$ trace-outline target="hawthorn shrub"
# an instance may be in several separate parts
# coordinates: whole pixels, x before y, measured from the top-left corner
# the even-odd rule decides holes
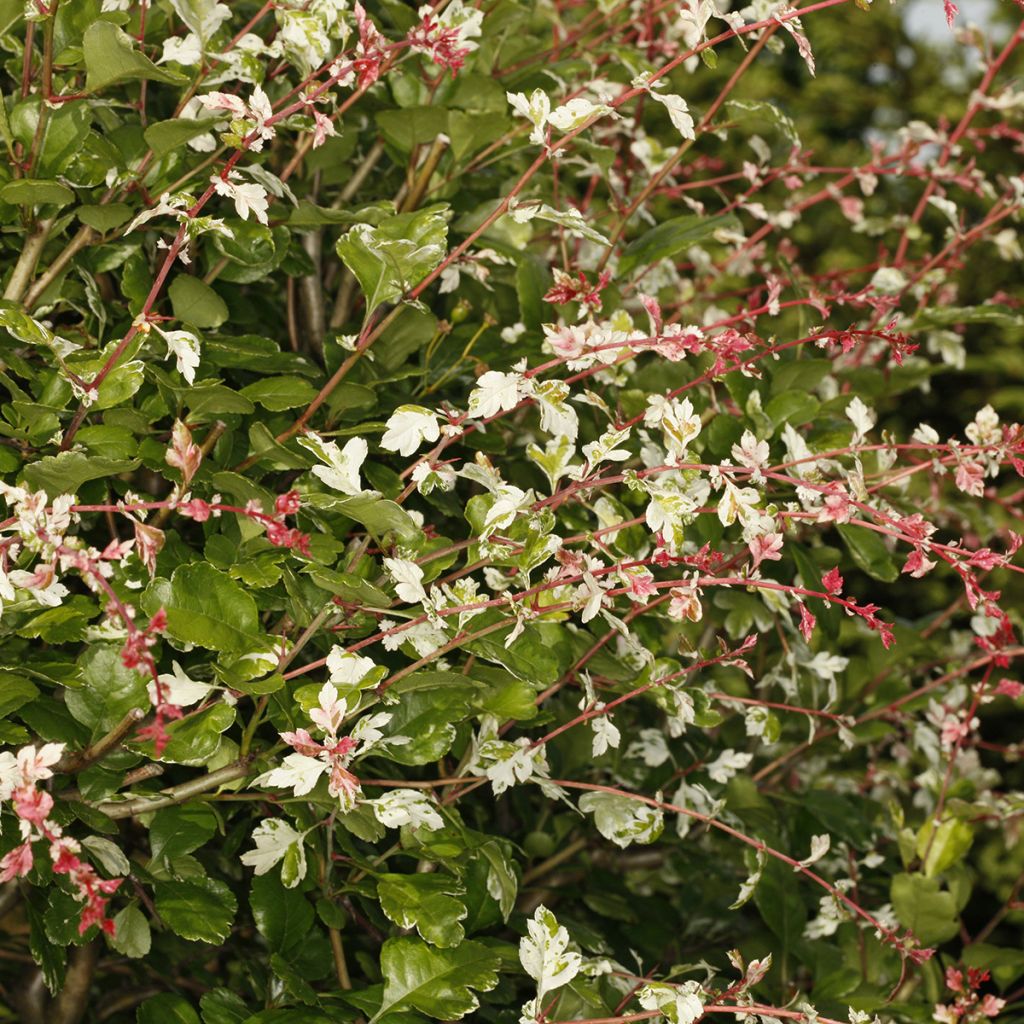
[[[932,50],[909,37],[896,12],[830,0],[805,5],[630,2],[400,1],[2,0],[2,348],[0,582],[1,1019],[34,1024],[254,1024],[713,1020],[752,1024],[1023,1019],[1020,647],[1021,345],[1021,10],[1007,5],[986,37],[945,0],[949,45]]]

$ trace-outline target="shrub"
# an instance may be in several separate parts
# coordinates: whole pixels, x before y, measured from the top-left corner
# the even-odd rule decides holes
[[[937,51],[914,42],[894,13],[827,0],[797,10],[772,2],[721,14],[709,3],[377,3],[184,0],[3,0],[2,300],[0,734],[3,1020],[247,1024],[694,1020],[722,1015],[748,1022],[982,1021],[1022,1006],[1019,724],[1020,425],[1021,104],[1018,12],[986,38],[945,1],[951,43]]]

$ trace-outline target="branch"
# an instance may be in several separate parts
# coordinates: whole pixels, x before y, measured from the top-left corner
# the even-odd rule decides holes
[[[76,773],[101,760],[119,745],[128,734],[145,717],[146,711],[141,708],[134,708],[103,737],[77,753],[64,758],[57,767],[59,771],[71,774]]]
[[[27,239],[3,294],[3,299],[20,303],[28,289],[44,247],[49,237],[49,233],[54,223],[53,217],[39,221],[35,231]]]
[[[833,898],[842,903],[849,910],[873,926],[882,939],[894,940],[895,932],[885,926],[874,916],[824,878],[795,859],[709,815],[665,801],[656,800],[618,787],[560,779],[551,779],[554,785],[571,789],[607,793],[635,801],[665,811],[683,815],[727,834],[753,848],[786,864],[827,891]]]
[[[47,1024],[78,1024],[88,1007],[88,995],[99,958],[100,941],[96,939],[83,946],[74,948],[71,952],[64,985],[54,1001],[47,1015]]]
[[[113,820],[118,820],[133,817],[185,802],[195,796],[218,788],[222,785],[245,777],[257,755],[250,754],[231,764],[205,775],[164,791],[164,795],[152,798],[145,797],[122,801],[104,802],[94,806]]]

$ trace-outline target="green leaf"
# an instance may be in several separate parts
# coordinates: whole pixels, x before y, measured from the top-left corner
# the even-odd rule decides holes
[[[954,818],[946,818],[936,828],[930,817],[918,833],[916,846],[918,857],[923,859],[923,869],[926,876],[932,878],[943,873],[948,868],[962,860],[972,845],[974,836],[973,830],[967,822]]]
[[[285,990],[293,1000],[312,1006],[317,1002],[316,992],[288,960],[276,953],[270,955],[269,965],[274,974],[283,984]]]
[[[460,922],[467,917],[467,907],[458,897],[465,894],[463,886],[454,878],[438,873],[409,875],[387,874],[379,875],[377,893],[383,911],[391,921],[403,928],[415,928],[421,937],[435,946],[448,948],[458,946],[464,938],[464,931]]]
[[[136,1018],[137,1024],[200,1024],[200,1018],[194,1009],[183,997],[170,993],[162,993],[148,999],[138,1007]]]
[[[92,454],[111,458],[128,459],[136,454],[139,446],[137,439],[131,430],[123,427],[98,424],[93,426],[83,427],[78,433],[77,438]]]
[[[821,593],[825,593],[821,572],[803,546],[798,543],[793,543],[786,548],[793,556],[798,571],[806,587]],[[838,637],[841,620],[841,614],[836,604],[819,599],[808,598],[809,607],[828,636],[834,640]]]
[[[244,652],[255,648],[259,637],[259,621],[257,607],[252,597],[225,574],[206,563],[195,563],[177,567],[169,580],[157,580],[147,589],[142,604],[151,616],[163,607],[167,614],[169,634],[176,639],[209,649],[224,652]]]
[[[392,531],[402,540],[413,540],[422,536],[422,530],[407,512],[394,502],[387,499],[364,495],[344,496],[314,493],[307,496],[308,503],[318,508],[338,512],[362,524],[379,538]]]
[[[812,395],[800,390],[789,390],[775,396],[767,404],[764,409],[765,413],[770,417],[777,431],[787,422],[797,426],[812,420],[820,407],[818,400]]]
[[[148,920],[136,904],[132,903],[118,912],[114,919],[115,934],[110,941],[113,948],[129,958],[138,959],[149,954],[152,941],[150,926]]]
[[[107,204],[85,205],[79,207],[76,213],[80,221],[100,233],[105,233],[115,229],[128,221],[132,217],[133,208],[125,203],[111,203]]]
[[[309,565],[304,570],[318,586],[348,601],[380,608],[388,608],[392,601],[384,592],[368,581],[351,573],[334,571],[317,565]]]
[[[150,850],[154,860],[162,858],[168,863],[203,846],[217,831],[218,818],[212,809],[203,804],[192,803],[162,809],[154,815],[150,828]]]
[[[37,460],[25,467],[24,478],[28,486],[34,490],[44,490],[49,497],[76,493],[82,484],[92,480],[108,478],[119,474],[133,472],[141,464],[139,459],[125,460],[86,455],[80,452],[67,451],[55,456],[47,456]]]
[[[53,944],[61,947],[71,945],[79,946],[88,940],[86,936],[94,937],[97,933],[95,924],[84,935],[79,932],[82,907],[80,902],[69,893],[57,888],[51,888],[48,893],[46,907],[43,915],[46,937]]]
[[[66,690],[65,703],[74,718],[90,728],[94,736],[107,732],[136,707],[148,707],[149,701],[145,678],[139,673],[122,665],[119,645],[95,644],[87,649],[78,662],[84,685]]]
[[[665,221],[647,232],[628,245],[619,262],[619,275],[626,275],[636,268],[643,267],[671,258],[689,247],[706,241],[721,230],[736,231],[742,226],[733,214],[712,216],[687,215]]]
[[[203,1024],[239,1024],[251,1018],[251,1013],[239,996],[225,988],[216,988],[203,995],[200,1001]]]
[[[209,417],[235,413],[248,414],[254,412],[254,406],[246,397],[230,388],[218,383],[203,383],[203,385],[187,386],[175,390],[180,394],[185,405],[191,412],[193,419],[200,417]]]
[[[15,139],[11,127],[6,105],[3,99],[2,93],[0,93],[0,135],[11,159],[15,160]],[[5,0],[4,4],[0,4],[0,32],[6,31],[5,16],[8,12],[4,9],[9,0]]]
[[[431,142],[440,134],[447,132],[449,111],[437,105],[381,110],[375,116],[384,138],[403,152],[409,153],[415,146]]]
[[[92,860],[101,866],[106,874],[113,876],[127,876],[131,869],[129,861],[118,845],[103,837],[99,836],[87,836],[82,840],[82,844],[88,852]]]
[[[204,49],[208,41],[220,23],[215,12],[216,5],[215,0],[171,0],[171,6],[192,33],[198,37]]]
[[[536,689],[527,682],[500,670],[481,666],[474,667],[472,679],[480,684],[480,688],[471,695],[472,705],[479,711],[493,716],[500,721],[531,719],[537,715],[536,696]]]
[[[145,79],[175,85],[185,85],[189,79],[182,74],[158,67],[143,54],[134,49],[132,39],[122,30],[109,21],[96,21],[86,31],[83,38],[83,54],[87,72],[86,87],[87,92],[97,92],[114,83],[129,80]]]
[[[391,712],[392,718],[385,728],[386,737],[407,737],[409,742],[389,744],[387,738],[381,741],[381,750],[386,750],[388,758],[398,763],[412,766],[430,763],[444,756],[451,748],[456,736],[455,724],[464,718],[468,709],[468,694],[466,690],[434,689],[403,694],[399,703]]]
[[[155,906],[162,920],[178,935],[189,940],[218,944],[227,939],[238,905],[231,891],[223,882],[209,878],[194,878],[180,881],[158,881],[154,884]]]
[[[342,210],[319,206],[306,199],[300,199],[297,207],[291,211],[288,220],[289,225],[296,228],[306,228],[317,227],[327,224],[342,224],[349,225],[357,223],[378,224],[389,216],[393,215],[395,211],[393,202],[389,200],[382,200],[356,210]]]
[[[265,1010],[245,1018],[242,1024],[325,1024],[325,1018],[323,1012],[319,1010],[307,1010],[291,1008]]]
[[[41,97],[33,96],[15,105],[11,112],[11,128],[14,135],[27,148],[32,145],[38,133],[43,130],[42,144],[35,167],[35,173],[42,179],[52,179],[58,175],[68,175],[68,182],[85,186],[89,185],[89,176],[78,162],[87,154],[91,123],[93,115],[84,103],[67,103],[55,108],[44,108]],[[45,117],[45,125],[40,125],[40,117]]]
[[[258,404],[271,411],[283,411],[288,409],[307,406],[316,397],[317,391],[310,383],[298,377],[284,376],[268,378],[254,383],[242,389],[241,393],[251,401]]]
[[[483,637],[464,645],[466,649],[480,658],[499,664],[519,678],[532,683],[549,685],[555,681],[561,673],[558,658],[551,645],[534,626],[530,625],[512,645],[506,648],[502,632]]]
[[[309,467],[311,460],[304,455],[300,455],[276,441],[275,437],[263,422],[253,422],[250,426],[249,431],[250,453],[262,460],[279,468],[294,469],[305,469]]]
[[[250,904],[257,929],[265,937],[270,950],[287,956],[307,939],[314,924],[315,914],[311,903],[298,888],[285,888],[275,870],[253,878],[250,896]]]
[[[525,253],[517,265],[515,280],[521,322],[530,329],[539,330],[545,314],[543,299],[549,284],[550,277],[543,263],[535,257]]]
[[[903,926],[911,930],[919,941],[926,946],[947,941],[959,932],[959,917],[955,897],[949,892],[942,890],[938,880],[918,874],[899,873],[892,879],[890,894],[892,905],[898,919]]]
[[[220,746],[222,734],[234,723],[236,715],[234,708],[223,702],[169,724],[167,731],[170,739],[161,756],[164,761],[183,764],[200,765],[214,755]]]
[[[35,685],[21,676],[11,672],[0,670],[0,718],[5,718],[13,712],[38,697],[39,691]]]
[[[492,839],[481,846],[479,853],[486,860],[488,867],[488,891],[497,899],[503,920],[507,921],[513,910],[518,892],[518,879],[513,867],[513,862],[500,841]]]
[[[226,303],[212,288],[199,278],[180,273],[171,283],[168,290],[174,316],[178,319],[199,328],[217,328],[228,319],[228,309]]]
[[[55,344],[55,335],[43,324],[31,317],[14,303],[6,300],[0,300],[0,325],[18,340],[28,344],[49,348],[53,348]]]
[[[319,376],[319,371],[309,360],[297,354],[282,352],[275,341],[255,335],[242,335],[230,336],[208,335],[204,341],[204,358],[210,365],[225,368],[238,368],[261,374],[286,372],[315,377]]]
[[[448,228],[444,204],[436,204],[418,211],[389,218],[376,227],[357,225],[337,242],[337,253],[359,281],[366,300],[365,316],[369,316],[382,303],[394,301],[425,278],[444,259]]]
[[[70,188],[56,181],[22,178],[7,182],[0,190],[0,200],[6,203],[23,206],[44,205],[66,206],[75,200],[75,194]]]
[[[43,890],[33,887],[27,891],[24,904],[29,926],[29,948],[36,963],[38,964],[47,988],[53,995],[62,987],[65,975],[67,953],[64,946],[53,943],[46,934],[44,914],[48,906],[47,897]]]
[[[140,360],[131,360],[116,367],[106,378],[99,387],[98,396],[90,407],[91,412],[102,411],[124,403],[136,393],[144,382],[145,363]],[[99,370],[100,366],[88,367],[88,372],[78,374],[86,379],[93,377],[93,372]],[[71,366],[76,372],[85,369],[77,365]]]
[[[240,580],[248,586],[260,589],[272,586],[279,581],[285,570],[279,552],[272,552],[245,562],[235,564],[230,567],[229,572],[232,578]]]
[[[879,813],[879,806],[867,798],[848,794],[838,794],[830,790],[822,788],[799,794],[798,801],[805,811],[813,817],[830,833],[845,840],[858,850],[870,850],[876,841],[873,824]]]
[[[448,112],[448,133],[451,138],[452,153],[456,161],[461,163],[465,157],[474,154],[487,145],[500,139],[511,125],[507,118],[495,116],[493,112],[467,112],[452,110]]]
[[[872,577],[885,582],[894,582],[898,577],[900,572],[880,535],[873,530],[849,524],[837,524],[837,530],[858,567]]]
[[[777,935],[785,951],[791,950],[801,941],[808,914],[802,899],[799,878],[792,870],[775,859],[769,858],[763,866],[760,877],[753,895],[753,900],[766,924]]]
[[[456,1020],[477,1009],[479,1002],[473,991],[490,991],[498,982],[499,957],[485,946],[468,940],[454,949],[435,949],[418,939],[404,937],[390,939],[384,944],[381,956],[381,971],[385,980],[381,1007],[369,1024],[388,1024],[388,1016],[398,1010],[416,1010],[438,1020]]]
[[[156,122],[148,126],[144,132],[145,141],[158,159],[184,146],[190,141],[200,135],[210,132],[219,119],[215,117],[190,118],[184,117]]]
[[[535,218],[560,225],[571,233],[603,246],[611,245],[609,239],[594,228],[587,222],[580,210],[573,207],[563,210],[556,209],[545,203],[525,203],[510,211],[510,217],[516,223],[525,223]]]
[[[221,279],[241,283],[250,283],[265,276],[283,259],[284,253],[279,253],[274,231],[268,227],[250,220],[245,221],[232,219],[229,225],[235,237],[231,238],[219,233],[212,234],[212,242],[215,249],[230,262],[239,273],[233,276],[226,267],[220,274]],[[285,242],[288,235],[285,230]]]

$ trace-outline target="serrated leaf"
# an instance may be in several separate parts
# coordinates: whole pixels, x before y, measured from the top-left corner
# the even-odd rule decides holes
[[[192,1006],[181,996],[170,993],[162,993],[145,1000],[138,1008],[136,1016],[136,1024],[200,1024],[200,1018]]]
[[[217,832],[217,817],[213,810],[203,804],[194,803],[162,809],[154,815],[149,831],[151,855],[155,859],[161,858],[170,862],[203,846]]]
[[[31,489],[45,491],[49,497],[76,493],[83,483],[96,479],[102,479],[134,471],[141,464],[139,459],[125,460],[86,455],[80,452],[69,452],[39,459],[25,467],[24,476],[26,482]]]
[[[559,924],[553,913],[541,904],[527,923],[527,935],[520,940],[520,960],[527,974],[537,982],[538,988],[537,1003],[541,1003],[546,994],[569,983],[579,971],[581,966],[581,957],[579,953],[569,950],[569,935],[567,930]]]
[[[250,1019],[252,1014],[241,998],[233,992],[224,988],[215,988],[201,997],[200,1002],[203,1024],[239,1024]]]
[[[188,940],[219,944],[227,938],[237,909],[237,901],[228,886],[218,880],[209,878],[193,878],[188,880],[158,881],[154,884],[155,906],[162,920],[178,935]]]
[[[250,894],[250,903],[257,929],[263,935],[272,951],[285,955],[293,951],[306,939],[315,919],[313,906],[299,889],[285,887],[274,871],[253,878]]]
[[[918,874],[900,873],[892,879],[890,894],[893,909],[901,924],[912,931],[919,942],[926,946],[948,940],[958,933],[960,925],[956,901],[953,894],[942,889],[938,880]]]
[[[0,670],[0,718],[4,718],[39,696],[39,689],[28,680],[11,672]]]
[[[365,315],[369,316],[382,303],[394,301],[419,282],[438,266],[444,257],[448,229],[445,204],[437,204],[418,211],[389,218],[376,227],[357,225],[337,242],[337,253],[359,281],[365,297]]]
[[[446,948],[458,946],[465,936],[461,922],[467,915],[467,908],[459,897],[465,894],[463,886],[454,878],[438,873],[409,875],[387,874],[379,875],[377,893],[383,911],[391,921],[403,928],[415,927],[420,936],[433,945]]]
[[[142,603],[149,614],[154,614],[162,607],[167,612],[168,633],[176,639],[209,649],[225,652],[244,652],[258,648],[259,620],[256,604],[247,592],[225,574],[205,563],[195,563],[178,567],[169,580],[156,580],[147,590]]]
[[[235,721],[236,713],[233,707],[225,703],[218,703],[199,712],[170,723],[167,728],[169,740],[161,755],[162,760],[173,763],[200,765],[215,754],[221,743],[221,736]]]
[[[455,724],[467,716],[469,695],[466,690],[445,689],[403,694],[399,703],[391,712],[391,720],[387,723],[380,749],[392,760],[402,764],[414,766],[436,761],[450,750],[456,736]],[[389,744],[388,737],[405,737],[408,742]]]
[[[385,980],[381,1006],[369,1024],[387,1024],[390,1016],[401,1010],[417,1010],[439,1020],[456,1020],[477,1009],[480,1003],[473,991],[488,991],[497,985],[500,958],[480,942],[466,941],[453,949],[437,949],[414,937],[390,938],[383,946],[381,957],[381,971]]]
[[[392,531],[402,539],[409,540],[422,536],[422,530],[407,512],[393,501],[369,495],[342,496],[323,494],[311,494],[306,497],[310,505],[327,510],[341,513],[365,526],[379,538]]]
[[[135,708],[148,706],[149,700],[144,677],[123,665],[119,647],[111,644],[95,644],[87,649],[79,661],[81,676],[84,685],[66,690],[65,701],[68,709],[75,719],[88,727],[96,735],[100,735],[112,728]]]
[[[0,190],[0,200],[6,203],[25,206],[40,205],[64,206],[74,201],[75,195],[71,189],[57,181],[22,178],[7,182]]]
[[[123,955],[133,959],[144,957],[150,952],[152,940],[151,931],[148,920],[139,908],[133,903],[119,911],[113,919],[115,931],[110,941],[112,947]]]

